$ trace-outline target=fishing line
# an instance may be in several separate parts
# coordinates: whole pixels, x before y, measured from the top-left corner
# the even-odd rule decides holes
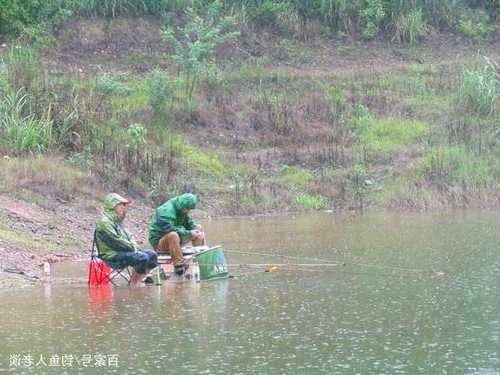
[[[415,272],[435,274],[439,274],[438,271],[392,266],[387,266],[363,263],[351,262],[339,261],[335,261],[324,259],[307,257],[297,256],[292,256],[280,254],[259,253],[255,252],[248,252],[233,250],[229,250],[225,249],[226,252],[229,252],[242,254],[255,256],[278,257],[287,259],[304,260],[312,260],[317,261],[323,263],[285,263],[280,266],[288,266],[292,265],[308,267],[316,267],[345,266],[359,266],[363,267],[380,269],[385,270],[389,270],[409,272]],[[268,265],[267,263],[262,265]]]

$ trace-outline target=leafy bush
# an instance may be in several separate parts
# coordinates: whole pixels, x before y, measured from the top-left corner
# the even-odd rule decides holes
[[[458,31],[468,38],[472,39],[473,41],[478,42],[483,40],[487,38],[494,28],[488,25],[486,21],[467,19],[468,18],[463,18],[458,21],[457,27]]]
[[[249,18],[256,26],[270,28],[276,30],[280,30],[280,20],[281,16],[287,12],[288,8],[288,4],[284,2],[277,2],[270,0],[264,0],[261,4],[253,8],[249,12]]]
[[[362,34],[363,38],[369,40],[374,38],[378,34],[381,23],[386,16],[382,0],[366,0],[366,5],[361,11],[361,19],[363,23],[363,29]]]
[[[126,85],[121,82],[119,77],[113,78],[108,75],[105,74],[96,76],[95,88],[96,92],[97,93],[104,96],[127,96],[131,93],[131,89]]]
[[[157,116],[165,111],[167,103],[172,99],[174,94],[173,90],[172,83],[167,73],[160,70],[155,70],[149,74],[146,80],[145,85],[146,96],[147,102],[153,110],[155,116]]]
[[[147,130],[143,125],[139,124],[131,124],[127,130],[127,146],[131,149],[137,151],[141,146],[145,146],[147,142],[146,140]]]
[[[221,44],[234,39],[240,34],[234,31],[229,31],[234,25],[234,19],[230,17],[224,16],[221,2],[217,0],[207,6],[206,14],[200,14],[193,7],[186,10],[188,21],[183,27],[173,28],[169,25],[164,28],[162,32],[162,39],[169,43],[175,48],[175,52],[172,58],[183,72],[185,76],[185,93],[187,101],[192,101],[194,91],[202,76],[215,74],[218,70],[216,62],[216,47]]]

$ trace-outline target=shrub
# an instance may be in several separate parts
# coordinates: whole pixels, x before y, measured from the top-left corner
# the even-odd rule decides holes
[[[364,24],[362,34],[363,38],[367,40],[373,39],[379,32],[380,24],[386,16],[383,5],[382,0],[366,0],[366,5],[361,11],[361,19]]]
[[[132,150],[138,151],[141,146],[145,146],[147,142],[146,140],[147,130],[145,127],[140,124],[131,124],[127,130],[127,147]]]
[[[172,83],[167,73],[160,70],[155,70],[148,75],[145,83],[146,99],[148,104],[152,109],[155,117],[165,112],[166,106],[173,97],[174,95]]]
[[[131,89],[126,85],[120,81],[120,77],[113,78],[108,75],[105,74],[96,76],[95,89],[96,93],[105,96],[127,96],[131,93]]]
[[[457,27],[458,31],[468,38],[474,40],[472,41],[478,42],[483,40],[487,38],[494,28],[488,25],[485,21],[475,20],[463,18],[458,21]]]
[[[249,17],[252,22],[259,27],[263,27],[270,28],[275,30],[279,30],[280,26],[280,19],[282,15],[286,14],[288,8],[288,4],[284,2],[277,2],[270,0],[264,0],[261,4],[257,6],[252,8],[249,12]]]
[[[212,75],[219,70],[216,63],[216,47],[224,43],[235,39],[240,33],[229,30],[235,26],[234,19],[223,15],[223,10],[221,2],[217,0],[208,5],[206,10],[206,14],[201,14],[193,8],[187,8],[186,13],[189,21],[183,26],[178,28],[174,28],[168,25],[162,30],[162,39],[174,47],[175,51],[172,58],[185,75],[185,97],[188,102],[192,102],[194,92],[202,76],[207,76]]]

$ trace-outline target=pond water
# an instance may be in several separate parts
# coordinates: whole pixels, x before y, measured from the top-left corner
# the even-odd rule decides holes
[[[0,327],[3,340],[0,346],[0,372],[48,374],[56,373],[181,374],[500,374],[500,214],[488,211],[455,211],[437,213],[370,213],[360,216],[321,214],[234,220],[221,220],[204,223],[210,244],[223,244],[234,279],[202,282],[165,283],[161,286],[134,288],[122,287],[90,289],[83,283],[67,285],[46,285],[31,289],[0,291]],[[85,262],[67,268],[82,277],[86,276]],[[277,265],[277,272],[263,272],[270,265]]]

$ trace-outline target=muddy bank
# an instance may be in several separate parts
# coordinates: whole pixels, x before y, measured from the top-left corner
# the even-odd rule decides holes
[[[83,200],[69,203],[65,202],[51,201],[42,207],[33,203],[29,203],[6,194],[0,194],[0,288],[15,285],[31,285],[40,282],[43,263],[48,262],[52,264],[72,260],[85,259],[89,257],[92,245],[94,225],[96,221],[101,214],[100,203],[90,200]],[[135,201],[127,218],[127,225],[140,245],[147,246],[147,222],[152,209]]]

